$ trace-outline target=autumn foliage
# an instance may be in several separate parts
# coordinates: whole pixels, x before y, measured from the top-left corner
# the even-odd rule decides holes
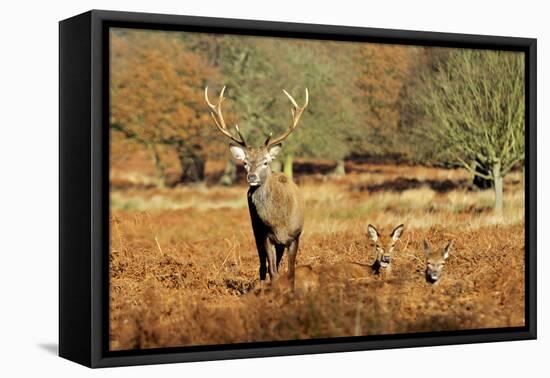
[[[151,150],[153,155],[157,154],[156,159],[161,159],[158,149],[163,146],[173,149],[176,153],[181,165],[182,173],[181,181],[196,181],[204,178],[204,162],[207,156],[211,156],[220,151],[220,146],[213,137],[214,129],[209,126],[210,117],[204,105],[202,90],[209,81],[217,81],[218,73],[214,68],[209,66],[201,56],[187,51],[175,33],[133,31],[129,32],[112,33],[111,44],[111,125],[113,130]],[[158,162],[159,169],[163,162]]]
[[[355,83],[358,90],[357,104],[361,111],[361,118],[367,130],[368,141],[363,140],[356,147],[356,153],[385,154],[400,151],[399,144],[403,142],[398,134],[398,128],[401,117],[400,100],[409,79],[413,65],[412,61],[417,54],[416,48],[394,45],[366,44],[358,48],[356,63],[357,76]]]
[[[225,148],[226,142],[215,129],[203,99],[204,86],[210,86],[212,96],[227,84],[224,114],[229,126],[238,123],[250,143],[257,146],[271,133],[278,134],[288,126],[290,105],[281,90],[286,88],[296,99],[301,100],[305,86],[310,90],[310,104],[299,128],[286,142],[279,163],[285,163],[285,172],[291,174],[293,159],[329,159],[342,168],[344,159],[374,159],[378,161],[406,162],[437,164],[455,164],[457,159],[450,157],[444,144],[434,143],[426,136],[438,131],[438,115],[429,120],[425,117],[434,99],[420,105],[419,99],[426,93],[442,96],[428,88],[429,78],[434,80],[449,73],[450,60],[455,54],[453,49],[384,44],[323,41],[207,34],[114,29],[111,34],[111,121],[112,139],[116,146],[112,151],[114,159],[126,159],[137,149],[145,150],[161,187],[166,182],[167,170],[179,172],[175,184],[205,180],[205,165],[211,160],[226,160],[232,177],[223,182],[231,184],[235,178],[235,169]],[[491,63],[496,71],[506,69],[502,55],[492,60],[488,52],[479,51],[476,67]],[[463,77],[460,82],[469,85],[463,76],[474,77],[475,72],[469,75],[466,64],[455,77]],[[468,101],[455,104],[457,114],[467,114]],[[477,134],[485,132],[486,124],[472,124]],[[499,119],[502,108],[492,107],[498,113],[492,118]],[[503,75],[503,83],[512,79],[522,81],[521,77],[509,78]],[[521,158],[514,158],[511,168],[521,163]],[[520,145],[515,156],[523,156],[523,149]],[[466,164],[475,163],[470,156],[465,159]],[[501,123],[497,122],[490,127],[498,129]]]

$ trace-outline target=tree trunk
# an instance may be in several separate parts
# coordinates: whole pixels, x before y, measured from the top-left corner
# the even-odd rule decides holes
[[[283,170],[284,174],[292,180],[293,178],[293,155],[291,154],[287,154],[285,157],[284,162],[284,166]]]
[[[482,163],[480,159],[476,159],[473,164],[473,168],[476,173],[473,178],[473,185],[480,190],[484,190],[489,189],[493,187],[493,181],[481,176],[490,176],[491,172],[491,167],[487,167],[486,165]]]
[[[164,188],[166,184],[166,176],[165,167],[160,157],[159,153],[155,144],[148,144],[148,148],[150,149],[152,158],[155,166],[155,168],[157,187]]]
[[[338,160],[335,167],[331,173],[336,176],[342,176],[346,174],[345,169],[345,162],[342,158],[342,160]]]
[[[495,200],[494,209],[497,214],[502,214],[503,206],[503,178],[501,175],[501,164],[502,163],[498,162],[493,165],[492,170],[492,174],[494,181]]]
[[[223,175],[220,177],[219,184],[221,185],[228,186],[233,185],[236,179],[237,175],[237,168],[235,163],[231,159],[227,161],[224,171]]]
[[[181,170],[180,183],[194,183],[199,182],[204,180],[205,174],[205,163],[204,159],[190,151],[184,148],[178,150],[178,157],[180,162]]]
[[[283,165],[280,159],[275,159],[271,164],[271,168],[273,172],[282,172],[283,170]]]

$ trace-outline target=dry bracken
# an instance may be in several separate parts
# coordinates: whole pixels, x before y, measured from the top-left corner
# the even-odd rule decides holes
[[[523,185],[518,172],[506,177],[504,215],[499,218],[493,215],[486,193],[473,191],[461,183],[467,176],[460,171],[418,167],[357,164],[348,166],[349,176],[324,179],[315,175],[298,177],[307,214],[296,271],[296,292],[284,289],[284,279],[280,284],[283,289],[258,292],[258,258],[245,201],[241,201],[244,187],[221,188],[202,186],[168,189],[125,189],[112,192],[110,263],[110,346],[112,350],[332,337],[517,326],[524,325],[524,246]],[[375,260],[371,243],[365,238],[365,227],[368,222],[388,231],[401,222],[407,226],[397,246],[390,278],[369,273],[367,269]],[[443,274],[435,286],[425,281],[424,238],[438,249],[454,239],[454,245]],[[410,190],[399,177],[423,177],[423,185]],[[452,182],[443,190],[433,183]],[[426,193],[430,193],[430,202],[421,200]],[[321,198],[313,195],[316,190],[323,192]],[[330,201],[331,191],[338,201]],[[289,269],[283,260],[282,271]]]

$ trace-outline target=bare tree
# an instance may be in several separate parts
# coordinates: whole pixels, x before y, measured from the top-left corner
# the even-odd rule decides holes
[[[422,130],[431,141],[433,146],[437,146],[451,158],[468,170],[474,175],[492,181],[495,194],[494,210],[501,214],[503,205],[503,177],[513,168],[524,161],[524,146],[525,132],[524,115],[525,111],[524,76],[524,53],[496,51],[459,49],[451,51],[446,60],[439,62],[434,71],[423,76],[423,84],[416,95],[415,102],[429,119]]]

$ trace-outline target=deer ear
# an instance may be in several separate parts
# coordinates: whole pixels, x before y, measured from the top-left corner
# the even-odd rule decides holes
[[[454,243],[454,242],[455,241],[451,240],[444,249],[443,254],[443,258],[446,259],[448,258],[451,250],[452,250]]]
[[[275,159],[282,149],[282,145],[280,143],[269,147],[268,152],[270,159],[273,160]]]
[[[392,231],[392,232],[391,236],[393,241],[395,241],[399,240],[402,235],[404,229],[404,225],[402,224],[398,226]]]
[[[370,224],[368,224],[367,229],[367,234],[372,241],[375,242],[377,241],[379,236],[378,232],[375,227]]]
[[[246,155],[245,150],[243,147],[231,144],[229,148],[233,156],[236,160],[242,161],[244,160]]]
[[[424,247],[424,252],[426,256],[429,256],[431,253],[431,247],[428,241],[429,240],[424,239],[423,243]]]

